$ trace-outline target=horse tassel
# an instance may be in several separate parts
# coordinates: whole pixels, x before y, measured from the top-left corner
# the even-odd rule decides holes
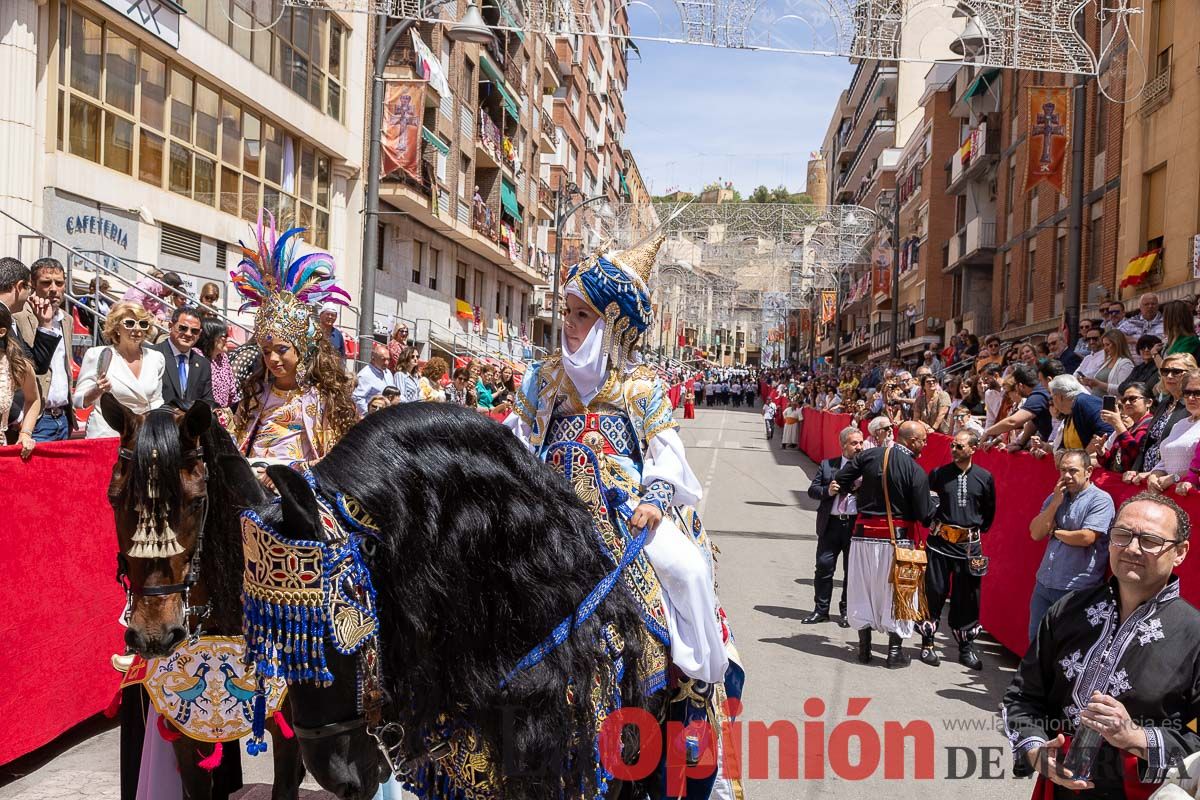
[[[199,762],[197,766],[207,771],[213,771],[219,766],[222,760],[223,752],[223,744],[219,741],[215,743],[213,753]]]
[[[168,742],[174,742],[178,740],[182,737],[182,733],[168,723],[164,717],[159,716],[157,720],[157,728],[159,733],[164,740]]]
[[[295,735],[293,730],[286,718],[280,711],[274,711],[272,718],[280,733],[284,739],[293,739]]]

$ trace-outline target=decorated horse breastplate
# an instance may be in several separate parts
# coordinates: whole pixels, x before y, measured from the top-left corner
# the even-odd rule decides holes
[[[547,446],[563,442],[579,442],[598,454],[612,455],[640,460],[640,452],[636,432],[627,416],[620,414],[589,413],[557,416],[551,421],[546,439]]]

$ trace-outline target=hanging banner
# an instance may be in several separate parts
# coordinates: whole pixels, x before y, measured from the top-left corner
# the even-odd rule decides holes
[[[871,256],[873,293],[891,296],[891,287],[893,250],[890,238],[890,234],[880,232]]]
[[[389,81],[386,86],[381,135],[381,176],[385,177],[401,169],[417,181],[421,180],[421,124],[424,105],[424,93],[426,85],[425,81]]]
[[[1028,90],[1027,167],[1025,186],[1026,192],[1043,181],[1054,187],[1060,194],[1064,192],[1067,158],[1070,147],[1071,125],[1070,89],[1066,87],[1032,87]]]
[[[832,322],[836,316],[837,292],[834,290],[823,290],[821,293],[821,323],[827,323]]]

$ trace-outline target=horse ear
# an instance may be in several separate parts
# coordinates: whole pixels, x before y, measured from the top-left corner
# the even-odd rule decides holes
[[[211,426],[212,418],[212,411],[205,400],[195,400],[186,411],[179,425],[180,431],[185,437],[191,440],[199,439]]]
[[[292,539],[315,540],[321,537],[318,507],[314,493],[304,477],[291,468],[280,465],[267,466],[267,473],[280,495],[283,520],[282,536]]]
[[[105,422],[123,438],[133,430],[134,414],[110,393],[106,392],[100,398],[100,411]]]

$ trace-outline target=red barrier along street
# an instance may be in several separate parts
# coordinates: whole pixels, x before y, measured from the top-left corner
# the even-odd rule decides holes
[[[106,494],[119,440],[111,438],[38,444],[29,463],[21,461],[18,446],[0,448],[0,482],[3,512],[0,528],[0,675],[0,718],[4,719],[5,733],[0,739],[0,765],[45,745],[65,731],[103,710],[113,697],[118,675],[110,665],[110,655],[123,651],[123,630],[117,620],[124,607],[124,595],[115,582],[116,544],[113,516]]]
[[[990,557],[989,572],[982,582],[981,625],[1007,649],[1022,655],[1028,647],[1028,610],[1036,573],[1046,546],[1045,542],[1033,542],[1028,533],[1029,522],[1040,510],[1058,478],[1052,458],[1036,458],[1026,453],[1009,454],[1001,449],[976,453],[975,462],[993,474],[997,491],[997,514],[992,528],[983,538],[984,553]],[[814,461],[840,454],[837,433],[852,422],[850,416],[805,409],[800,441],[802,450]],[[950,436],[931,434],[918,462],[928,471],[950,462]],[[1110,494],[1117,505],[1145,488],[1122,483],[1119,474],[1097,469],[1093,475],[1094,482]],[[1178,571],[1183,597],[1200,608],[1200,561],[1188,558]],[[1195,519],[1200,513],[1200,499],[1194,495],[1183,498],[1171,495]]]

